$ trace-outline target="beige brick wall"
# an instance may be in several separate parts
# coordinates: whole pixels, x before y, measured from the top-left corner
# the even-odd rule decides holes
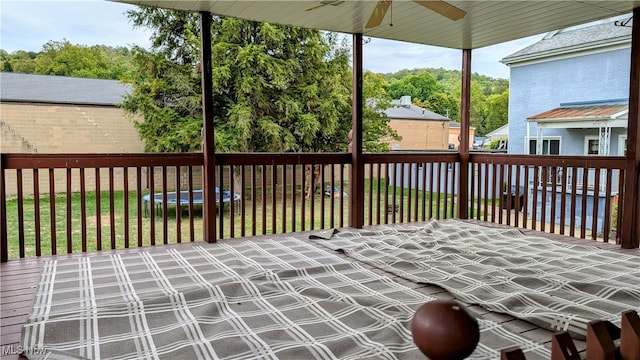
[[[391,119],[390,126],[397,131],[402,138],[401,142],[391,142],[392,150],[428,150],[447,149],[449,142],[449,125],[448,121],[417,120],[397,119]]]
[[[41,153],[139,153],[143,151],[143,145],[132,122],[126,116],[123,110],[112,106],[99,106],[44,104],[12,103],[2,102],[0,106],[0,129],[2,133],[2,141],[0,145],[0,152],[5,153],[36,152]]]

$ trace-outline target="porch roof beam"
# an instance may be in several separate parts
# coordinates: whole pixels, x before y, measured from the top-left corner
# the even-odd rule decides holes
[[[631,48],[631,58],[629,100],[628,126],[627,149],[627,167],[624,190],[625,192],[622,215],[622,235],[620,240],[622,248],[638,248],[640,244],[640,211],[639,207],[640,181],[640,144],[638,140],[640,137],[640,127],[637,125],[640,120],[640,7],[636,7],[633,11],[633,22]]]

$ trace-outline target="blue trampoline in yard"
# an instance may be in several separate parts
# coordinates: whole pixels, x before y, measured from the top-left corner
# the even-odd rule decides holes
[[[174,191],[166,193],[166,201],[168,205],[173,205],[181,207],[189,205],[189,191],[183,191],[177,192]],[[192,196],[193,205],[203,205],[203,190],[194,190],[191,192]],[[156,213],[160,214],[162,209],[161,207],[164,201],[164,197],[162,192],[158,193],[155,193],[153,197],[153,201],[156,205],[157,210]],[[223,202],[239,201],[241,197],[238,193],[231,194],[229,191],[222,191]],[[146,218],[149,214],[148,204],[151,199],[150,194],[146,194],[142,198],[144,202],[144,215]],[[216,187],[216,196],[215,194],[216,203],[220,203],[220,193],[219,188]]]

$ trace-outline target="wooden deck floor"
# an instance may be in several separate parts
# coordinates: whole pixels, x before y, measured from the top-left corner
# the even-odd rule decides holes
[[[38,282],[43,263],[52,257],[44,257],[10,261],[0,265],[0,359],[18,359],[19,348],[22,325],[26,320],[32,304],[36,283]],[[550,344],[552,332],[527,322],[519,320],[507,315],[489,312],[478,306],[469,306],[468,308],[476,317],[499,322],[508,329],[528,339],[545,345],[550,348]],[[445,299],[451,299],[451,295],[440,287],[413,283],[365,265],[372,270],[392,277],[397,281],[425,294]],[[616,245],[573,239],[561,236],[538,233],[538,234],[560,241],[594,245],[607,250],[630,254],[640,255],[640,250],[622,250]],[[87,256],[91,254],[56,255],[55,259],[64,259],[70,257]],[[116,252],[137,252],[142,249],[146,250],[149,248],[134,248],[122,250]],[[586,343],[577,341],[576,344],[579,351],[584,351]],[[285,235],[265,236],[271,239],[295,235],[286,233]],[[177,245],[163,245],[166,246],[191,246],[195,243],[186,243]],[[532,230],[523,230],[527,232],[537,233]],[[486,225],[491,225],[483,222],[476,222]],[[306,236],[299,236],[300,240]],[[254,237],[255,241],[261,237]],[[109,252],[104,250],[102,254]]]

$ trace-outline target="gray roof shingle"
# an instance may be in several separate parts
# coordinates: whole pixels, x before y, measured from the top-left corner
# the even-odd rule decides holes
[[[401,106],[400,100],[392,100],[392,105],[399,105],[396,107],[391,107],[385,110],[387,117],[391,119],[401,119],[424,120],[449,121],[450,119],[441,115],[417,106],[412,104],[405,106]]]
[[[56,76],[0,72],[0,100],[5,101],[36,102],[70,104],[115,105],[121,103],[124,95],[131,92],[131,86],[115,80],[92,79]]]
[[[631,26],[616,26],[615,21],[621,19],[618,17],[610,19],[606,22],[596,24],[591,26],[561,30],[548,33],[543,39],[508,56],[502,59],[501,62],[508,65],[522,61],[578,51],[591,48],[595,48],[628,42],[630,45],[631,37]]]

